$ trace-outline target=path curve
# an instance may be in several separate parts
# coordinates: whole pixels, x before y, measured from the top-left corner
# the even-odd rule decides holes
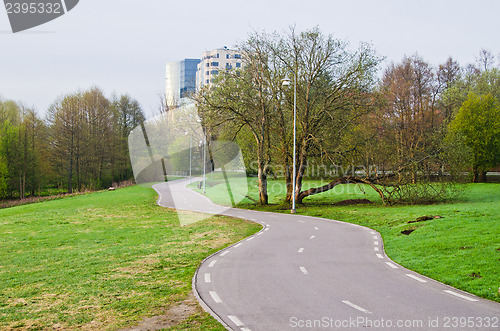
[[[212,255],[203,261],[193,279],[193,290],[204,308],[230,330],[281,330],[364,329],[368,327],[380,330],[392,329],[397,330],[500,330],[500,304],[480,298],[438,282],[404,268],[388,258],[384,252],[382,239],[379,233],[371,229],[353,224],[314,217],[226,208],[214,204],[206,197],[185,187],[188,181],[182,180],[152,186],[159,194],[158,204],[165,207],[217,214],[245,219],[261,224],[263,228],[260,232]]]

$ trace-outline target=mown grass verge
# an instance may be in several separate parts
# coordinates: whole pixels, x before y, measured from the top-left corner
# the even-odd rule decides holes
[[[384,206],[379,197],[370,187],[363,185],[341,185],[330,191],[304,199],[304,205],[298,205],[297,210],[299,214],[328,218],[367,226],[380,232],[384,240],[385,249],[389,257],[405,267],[442,282],[484,298],[500,302],[500,184],[468,184],[460,198],[448,202],[428,205],[406,205]],[[269,181],[270,206],[258,206],[252,201],[258,199],[256,178],[250,178],[248,182],[248,194],[242,180],[238,179],[233,186],[233,192],[236,200],[241,201],[238,206],[242,208],[289,213],[289,205],[282,205],[285,189],[283,181]],[[206,194],[219,204],[228,204],[227,196],[221,194],[222,190],[208,184]],[[369,199],[373,204],[339,206],[333,203],[349,199]],[[443,217],[421,222],[409,223],[421,216],[438,216]],[[306,181],[304,187],[318,186],[323,183],[316,181]],[[403,230],[415,230],[408,235],[402,234]]]
[[[156,194],[152,189],[135,186],[109,192],[102,192],[0,210],[0,329],[28,329],[32,330],[59,329],[113,330],[137,324],[146,317],[164,314],[167,309],[186,299],[191,292],[191,280],[196,269],[205,257],[259,230],[259,226],[251,223],[218,216],[184,227],[179,226],[175,211],[160,207],[155,204]],[[190,329],[224,329],[209,315],[199,310],[196,314],[183,321],[179,327]]]

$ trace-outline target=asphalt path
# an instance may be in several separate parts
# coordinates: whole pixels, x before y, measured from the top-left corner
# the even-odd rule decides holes
[[[389,330],[500,330],[500,304],[477,297],[433,280],[402,267],[386,256],[380,234],[368,228],[342,222],[307,216],[253,211],[217,206],[206,197],[185,187],[188,181],[182,180],[152,186],[159,194],[158,204],[165,207],[223,215],[245,219],[261,224],[263,228],[260,232],[209,257],[204,261],[193,278],[193,290],[204,308],[230,330],[326,330],[330,329],[349,330],[366,329]]]

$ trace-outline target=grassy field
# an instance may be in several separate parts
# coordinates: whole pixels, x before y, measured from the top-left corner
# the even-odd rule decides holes
[[[200,310],[191,294],[191,279],[200,262],[206,257],[224,247],[256,232],[260,227],[254,224],[223,217],[216,217],[181,228],[175,212],[155,205],[156,193],[151,189],[135,186],[108,192],[102,192],[0,210],[0,330],[80,329],[89,330],[107,330],[136,325],[146,317],[164,315],[181,304],[191,309],[191,315],[174,329],[223,329],[213,318]]]
[[[304,205],[297,205],[298,213],[350,222],[373,228],[382,234],[387,254],[395,261],[406,267],[439,281],[488,299],[500,302],[499,290],[500,284],[500,184],[471,184],[466,186],[463,194],[456,200],[438,204],[409,206],[384,206],[376,193],[368,186],[348,185],[338,186],[333,190],[307,198]],[[289,213],[289,207],[281,205],[284,195],[284,184],[280,181],[269,181],[270,206],[263,207],[257,206],[252,201],[258,198],[256,178],[251,178],[248,182],[249,193],[247,194],[243,180],[236,180],[233,184],[234,197],[241,200],[239,207]],[[209,181],[207,193],[215,202],[228,205],[228,199],[217,186],[211,186]],[[368,199],[375,204],[341,206],[332,204],[347,199]],[[407,223],[421,216],[441,216],[442,218],[416,223]],[[305,187],[326,184],[316,181],[307,181]],[[415,230],[409,235],[403,235],[401,230]],[[244,198],[245,194],[252,199]]]

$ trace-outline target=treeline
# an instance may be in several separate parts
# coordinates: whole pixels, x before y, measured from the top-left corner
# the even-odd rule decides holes
[[[477,59],[477,63],[462,66],[451,58],[435,68],[418,56],[404,58],[400,63],[392,64],[384,71],[383,79],[377,85],[373,93],[379,96],[381,103],[374,109],[373,116],[376,122],[364,121],[363,128],[374,133],[374,137],[364,149],[368,162],[396,171],[401,177],[404,167],[414,170],[406,172],[413,176],[417,173],[451,171],[470,171],[472,182],[486,181],[486,173],[500,163],[500,69],[494,66],[494,58],[489,52],[482,50]]]
[[[470,170],[472,181],[485,180],[487,171],[500,163],[500,69],[495,64],[495,57],[487,51],[481,51],[475,64],[463,66],[451,58],[435,68],[418,55],[406,57],[399,63],[393,63],[384,69],[382,79],[377,74],[381,69],[382,60],[370,45],[362,44],[358,49],[350,49],[346,43],[316,29],[302,32],[293,30],[283,35],[277,34],[253,33],[239,47],[244,54],[245,66],[239,70],[221,71],[211,85],[200,91],[195,98],[204,122],[212,139],[236,140],[243,149],[247,169],[259,177],[259,203],[267,204],[267,177],[285,178],[287,185],[286,200],[290,200],[294,181],[297,202],[310,195],[323,192],[339,184],[355,180],[369,182],[388,199],[414,201],[439,199],[448,189],[446,185],[419,185],[443,180],[452,182]],[[305,178],[339,179],[318,188],[303,190],[302,183]],[[296,177],[293,182],[293,115],[296,103],[297,125]]]
[[[99,88],[92,89],[67,95],[54,102],[50,107],[45,118],[41,118],[34,110],[12,101],[0,101],[0,198],[22,198],[35,195],[64,192],[72,193],[76,191],[101,189],[109,187],[112,183],[123,181],[133,178],[128,152],[127,138],[130,131],[144,120],[144,115],[139,103],[126,95],[107,99]]]

